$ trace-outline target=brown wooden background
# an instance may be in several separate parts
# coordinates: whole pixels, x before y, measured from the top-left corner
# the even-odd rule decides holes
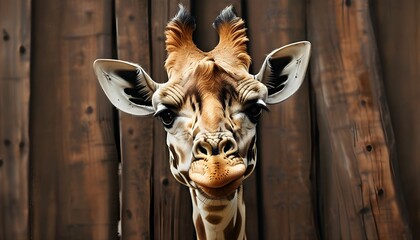
[[[308,77],[300,91],[287,102],[271,107],[271,112],[263,117],[259,130],[259,161],[257,170],[245,185],[247,212],[247,231],[249,239],[420,239],[420,0],[364,0],[231,0],[181,0],[197,19],[196,43],[204,50],[210,50],[217,42],[217,35],[210,25],[221,9],[231,3],[246,21],[250,40],[249,51],[253,58],[252,73],[257,72],[266,53],[285,44],[300,40],[311,40],[313,49]],[[140,63],[157,82],[166,81],[163,65],[165,58],[163,30],[168,20],[176,13],[178,1],[172,0],[0,0],[0,240],[34,239],[38,240],[57,239],[117,239],[120,212],[122,223],[121,239],[194,239],[188,190],[176,182],[170,174],[164,132],[160,122],[150,117],[136,118],[116,112],[107,100],[93,74],[92,63],[96,58],[117,58]],[[119,182],[119,159],[123,160]],[[119,185],[122,189],[119,201]]]

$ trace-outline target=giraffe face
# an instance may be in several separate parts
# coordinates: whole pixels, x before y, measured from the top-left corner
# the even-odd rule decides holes
[[[256,162],[256,125],[263,110],[267,109],[266,105],[278,103],[290,97],[300,86],[304,78],[310,54],[310,42],[298,42],[275,50],[268,55],[259,73],[255,75],[249,74],[250,57],[246,51],[247,40],[243,20],[237,17],[229,7],[222,11],[213,24],[220,36],[219,44],[210,52],[204,52],[198,49],[193,42],[192,36],[195,26],[193,18],[182,8],[173,20],[168,23],[166,30],[166,48],[168,55],[165,65],[168,76],[167,83],[155,83],[139,65],[123,61],[105,59],[95,60],[94,69],[101,86],[112,103],[120,110],[135,115],[153,114],[160,119],[167,133],[167,144],[169,149],[171,172],[178,181],[191,188],[198,189],[207,197],[213,199],[230,198],[245,178],[252,173]]]
[[[266,106],[268,91],[266,86],[245,71],[237,71],[232,74],[220,67],[216,57],[205,56],[186,65],[190,69],[183,69],[181,74],[173,74],[177,79],[171,79],[153,94],[152,103],[155,113],[161,120],[167,132],[167,142],[170,154],[170,167],[175,178],[180,182],[190,187],[200,189],[210,198],[218,198],[230,196],[239,186],[244,178],[250,175],[255,166],[256,156],[256,124]]]

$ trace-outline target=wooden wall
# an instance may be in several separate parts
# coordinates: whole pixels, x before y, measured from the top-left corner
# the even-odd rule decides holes
[[[30,1],[26,0],[12,0],[0,2],[0,26],[2,37],[0,40],[0,71],[0,239],[24,239],[28,236],[29,228],[28,224],[29,214],[29,174],[28,169],[30,149],[29,126],[30,74],[30,44],[31,38],[30,15]]]
[[[139,63],[158,82],[166,82],[164,39],[164,29],[167,22],[178,11],[178,3],[184,4],[198,20],[194,37],[198,46],[204,50],[211,50],[217,43],[217,35],[210,25],[221,9],[231,4],[246,21],[250,41],[249,50],[253,60],[250,72],[257,73],[266,53],[292,41],[307,40],[312,42],[312,56],[306,80],[297,94],[282,104],[270,107],[270,112],[264,115],[259,126],[259,159],[256,171],[245,183],[245,199],[247,207],[247,239],[420,239],[420,137],[420,80],[420,2],[416,0],[397,1],[309,0],[269,0],[255,1],[233,0],[124,0],[0,0],[0,153],[0,239],[95,239],[168,239],[195,239],[188,189],[177,183],[170,173],[164,131],[159,121],[150,117],[136,118],[116,111],[107,100],[93,74],[92,63],[96,58],[116,58]],[[122,229],[118,230],[119,219]]]
[[[117,235],[118,207],[118,159],[115,145],[113,109],[92,76],[92,61],[99,57],[112,57],[113,37],[112,19],[113,15],[112,1],[64,1],[42,0],[33,2],[32,11],[31,85],[30,120],[30,189],[31,234],[33,239],[115,239]]]

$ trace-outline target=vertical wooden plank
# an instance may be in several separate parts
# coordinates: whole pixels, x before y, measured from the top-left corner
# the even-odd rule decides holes
[[[419,26],[420,20],[420,1],[414,0],[399,2],[387,0],[378,2],[374,1],[375,23],[375,28],[377,35],[376,41],[378,45],[381,58],[384,82],[394,131],[397,150],[398,162],[403,189],[413,233],[413,239],[420,239],[420,158],[418,157],[420,154],[420,109],[418,105],[420,101],[420,30]]]
[[[121,209],[122,221],[122,239],[126,240],[133,239],[152,239],[152,231],[150,223],[153,214],[152,195],[152,181],[153,145],[153,117],[135,117],[120,111],[120,131],[122,163],[122,205]],[[124,60],[138,63],[149,73],[151,62],[150,57],[149,26],[149,1],[145,0],[139,1],[126,1],[116,0],[116,13],[118,34],[117,39],[118,58]]]
[[[194,230],[192,220],[192,216],[191,201],[188,189],[176,181],[170,172],[169,159],[169,153],[166,144],[166,134],[160,121],[155,120],[154,123],[154,161],[153,169],[154,199],[154,239],[194,239]],[[152,69],[151,73],[154,80],[158,82],[163,82],[167,81],[166,71],[164,69],[164,62],[166,58],[164,30],[168,21],[175,15],[178,10],[178,3],[180,2],[188,9],[190,9],[190,0],[178,1],[155,0],[157,1],[151,1],[151,17]]]
[[[319,205],[323,237],[327,239],[410,239],[410,231],[401,204],[400,190],[395,183],[396,176],[393,170],[395,159],[394,139],[379,70],[379,64],[371,21],[368,1],[311,1],[309,5],[309,13],[308,23],[310,38],[314,46],[311,72],[316,98],[321,148],[320,169],[317,173],[320,180]]]
[[[311,126],[309,101],[308,80],[306,80],[299,91],[287,101],[277,105],[269,106],[270,112],[264,114],[259,129],[260,136],[259,153],[259,173],[260,183],[259,187],[262,200],[260,217],[261,238],[268,239],[316,239],[316,230],[314,216],[312,193],[312,185],[310,180],[311,162]],[[259,71],[266,54],[275,49],[292,42],[305,40],[305,1],[266,1],[249,2],[247,9],[251,53],[253,58],[253,72]]]
[[[28,239],[28,168],[29,146],[29,98],[30,88],[29,84],[30,52],[30,0],[7,0],[0,2],[0,28],[2,36],[0,40],[0,161],[0,239]]]
[[[32,150],[31,155],[32,169],[32,238],[41,240],[52,239],[115,239],[117,235],[118,199],[117,159],[114,138],[112,109],[95,78],[92,68],[92,61],[99,57],[111,57],[112,22],[111,15],[112,4],[110,0],[99,1],[73,0],[58,1],[50,0],[39,0],[33,6],[33,28],[35,33],[33,37],[33,62],[31,110],[31,130]]]

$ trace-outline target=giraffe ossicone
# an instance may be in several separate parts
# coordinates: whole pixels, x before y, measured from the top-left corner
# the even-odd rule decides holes
[[[138,116],[154,114],[161,120],[167,133],[167,141],[170,157],[170,168],[173,175],[179,182],[189,187],[193,206],[193,219],[198,239],[245,239],[245,208],[242,183],[253,171],[256,163],[256,125],[263,111],[267,109],[267,104],[276,104],[288,98],[298,90],[304,79],[310,55],[310,43],[306,41],[294,43],[275,50],[268,54],[259,73],[254,76],[248,72],[251,61],[246,45],[248,41],[243,20],[236,16],[231,6],[224,9],[216,19],[213,25],[219,35],[219,44],[212,50],[206,53],[197,48],[193,41],[192,34],[195,28],[195,20],[181,5],[179,12],[166,26],[166,49],[168,53],[165,65],[169,80],[164,83],[157,83],[137,64],[119,60],[99,59],[94,62],[94,70],[101,86],[113,105],[122,111]]]

